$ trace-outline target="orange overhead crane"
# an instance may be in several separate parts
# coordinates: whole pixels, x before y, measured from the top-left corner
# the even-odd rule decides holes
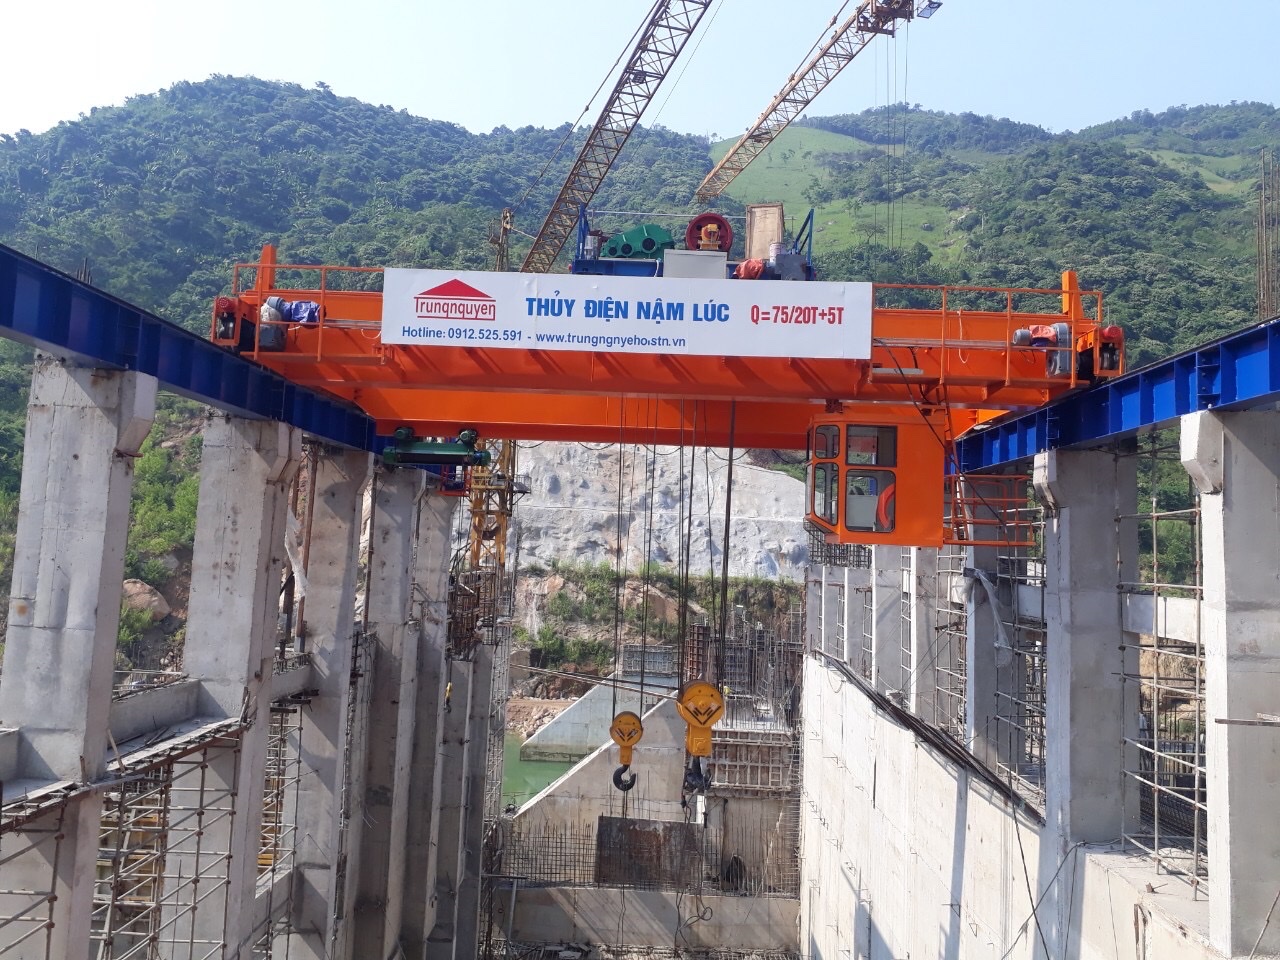
[[[763,322],[774,343],[796,344],[795,356],[756,356],[730,337],[715,355],[669,352],[608,353],[590,349],[540,348],[537,341],[496,345],[490,307],[466,278],[484,286],[501,277],[527,284],[529,315],[542,308],[552,287],[595,278],[456,274],[418,296],[437,293],[457,315],[415,335],[442,337],[439,343],[386,343],[383,292],[367,289],[384,279],[381,269],[277,264],[273,247],[266,246],[258,263],[237,265],[231,294],[216,299],[212,339],[299,383],[322,389],[356,404],[377,421],[379,434],[451,437],[466,429],[501,438],[750,446],[810,450],[808,520],[833,542],[935,544],[962,536],[943,522],[948,449],[958,435],[1005,410],[1033,408],[1123,370],[1123,334],[1104,324],[1101,293],[1080,291],[1074,272],[1065,273],[1059,290],[869,284],[869,348],[863,357],[803,356],[805,338],[830,334],[838,316],[835,308],[787,305],[799,291],[840,285],[758,281],[637,280],[658,294],[679,284],[729,283],[777,304]],[[597,317],[595,329],[621,334],[638,329],[636,317]],[[750,335],[762,329],[755,315],[739,327]],[[276,280],[284,272],[298,281],[287,287]],[[543,326],[559,329],[550,315]]]

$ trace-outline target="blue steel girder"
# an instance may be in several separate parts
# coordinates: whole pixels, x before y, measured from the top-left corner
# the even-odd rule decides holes
[[[956,441],[956,468],[963,473],[979,473],[1055,448],[1106,443],[1170,424],[1184,414],[1206,410],[1236,410],[1257,407],[1280,400],[1280,318],[1236,332],[1209,343],[1130,372],[1122,376],[1028,413],[1002,418]]]
[[[0,245],[0,335],[87,366],[140,372],[154,376],[167,389],[241,417],[282,421],[328,442],[355,449],[372,450],[374,443],[374,423],[364,412],[335,399],[295,385],[276,374],[239,357],[182,328],[75,279],[10,248]]]

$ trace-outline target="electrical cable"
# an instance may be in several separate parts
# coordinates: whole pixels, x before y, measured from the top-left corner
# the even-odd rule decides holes
[[[1068,859],[1082,847],[1089,845],[1084,842],[1077,842],[1068,848],[1054,873],[1050,878],[1040,896],[1034,903],[1032,911],[1019,927],[1020,930],[1037,915],[1038,910],[1053,887]],[[1007,960],[1015,950],[1021,937],[1021,933],[1001,956],[998,960]],[[1097,845],[1103,845],[1120,842],[1118,838]]]
[[[1273,902],[1266,915],[1263,926],[1253,947],[1250,952],[1248,960],[1252,960],[1256,956],[1260,945],[1270,925],[1274,911],[1280,902],[1280,890],[1278,890],[1276,897]]]
[[[1025,884],[1029,900],[1032,904],[1031,916],[1034,920],[1036,929],[1046,958],[1051,956],[1045,935],[1039,920],[1037,909],[1038,903],[1034,895],[1029,874],[1029,869],[1021,836],[1021,831],[1016,813],[1013,818],[1013,823],[1015,834],[1018,844],[1020,857],[1022,864]]]

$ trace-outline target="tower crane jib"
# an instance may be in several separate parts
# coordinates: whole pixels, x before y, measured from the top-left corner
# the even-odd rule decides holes
[[[566,241],[575,232],[580,207],[591,201],[608,171],[709,6],[713,0],[658,0],[606,104],[575,161],[569,175],[521,266],[521,272],[545,273],[549,271]]]
[[[898,21],[916,17],[915,0],[864,0],[808,62],[796,71],[755,122],[707,176],[694,194],[698,202],[705,203],[720,195],[728,186],[837,75],[876,35],[895,35]],[[921,4],[921,16],[928,16],[939,4]]]

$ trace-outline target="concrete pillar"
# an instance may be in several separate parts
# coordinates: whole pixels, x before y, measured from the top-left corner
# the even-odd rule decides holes
[[[936,602],[938,550],[933,548],[913,548],[911,552],[911,566],[909,583],[912,612],[911,625],[911,650],[910,673],[906,687],[908,710],[930,723],[936,722],[935,713],[939,638],[938,640]]]
[[[823,651],[822,624],[823,587],[825,582],[825,566],[810,563],[806,568],[804,609],[805,613],[805,652]]]
[[[0,725],[19,728],[18,771],[22,777],[45,781],[94,779],[105,773],[108,724],[134,461],[154,417],[156,381],[150,376],[69,366],[47,355],[36,356],[29,402],[0,707]],[[96,795],[77,798],[62,823],[62,840],[38,845],[4,865],[6,889],[53,890],[51,956],[86,956],[102,798]],[[18,924],[0,932],[0,949],[29,928]]]
[[[421,501],[417,550],[415,560],[415,589],[413,617],[419,631],[418,684],[417,710],[409,791],[412,804],[407,829],[407,864],[404,880],[405,893],[401,923],[401,944],[408,960],[420,960],[425,949],[425,938],[436,921],[435,900],[436,840],[440,822],[438,811],[438,785],[442,772],[437,763],[444,706],[451,527],[458,498],[427,496]]]
[[[437,831],[436,870],[434,879],[435,921],[428,935],[425,955],[428,960],[452,960],[455,940],[457,903],[463,832],[465,823],[466,752],[474,662],[452,661],[448,664],[446,684],[452,689],[443,718],[436,782],[439,826]]]
[[[973,574],[966,577],[968,614],[966,632],[966,723],[965,738],[975,756],[994,770],[999,756],[999,730],[996,722],[997,658],[997,641],[999,627],[994,589],[997,561],[995,547],[972,547],[967,549],[966,568]],[[1006,648],[1002,653],[1007,661],[1009,653]]]
[[[362,802],[364,822],[355,909],[354,957],[382,958],[393,951],[400,932],[405,862],[409,770],[413,752],[413,728],[417,708],[418,632],[410,627],[418,502],[424,490],[424,474],[416,469],[379,469],[375,479],[369,565],[368,627],[374,650],[368,723],[368,753]]]
[[[314,459],[315,491],[307,575],[306,638],[312,661],[312,684],[318,693],[306,707],[298,784],[292,926],[286,953],[297,960],[326,960],[337,937],[335,918],[341,909],[336,879],[344,874],[348,851],[341,846],[341,804],[352,676],[355,592],[357,584],[362,495],[371,470],[368,453],[325,450]]]
[[[473,960],[478,954],[479,909],[480,905],[480,878],[482,865],[485,791],[487,776],[487,754],[492,690],[494,646],[483,645],[476,648],[473,657],[473,671],[468,714],[461,841],[458,871],[458,886],[453,954],[453,960]]]
[[[1122,607],[1117,584],[1135,580],[1138,551],[1136,525],[1132,520],[1116,522],[1120,514],[1132,514],[1136,496],[1136,459],[1102,451],[1051,451],[1035,457],[1034,486],[1049,508],[1045,523],[1046,719],[1046,820],[1059,845],[1056,854],[1060,858],[1072,843],[1107,841],[1118,837],[1125,823],[1123,798],[1124,738],[1129,731],[1123,706]]]
[[[1182,420],[1182,460],[1201,493],[1203,584],[1201,624],[1206,674],[1208,849],[1210,868],[1210,938],[1215,947],[1229,957],[1250,954],[1265,925],[1266,931],[1257,947],[1258,956],[1280,954],[1280,917],[1267,915],[1280,887],[1280,833],[1275,826],[1276,797],[1280,791],[1280,728],[1221,722],[1225,720],[1257,720],[1257,714],[1280,715],[1280,520],[1276,517],[1280,495],[1280,418],[1275,411],[1190,414]]]
[[[215,415],[204,430],[184,669],[201,683],[198,711],[206,717],[242,717],[247,723],[237,749],[225,749],[212,754],[204,779],[206,795],[232,794],[236,815],[220,819],[200,835],[178,844],[165,872],[192,877],[186,860],[194,860],[196,843],[205,851],[229,850],[226,885],[213,895],[197,885],[196,893],[201,899],[192,924],[196,941],[226,941],[225,958],[249,957],[261,832],[274,641],[277,630],[289,487],[301,457],[301,431],[279,423]],[[170,955],[185,957],[185,946]]]
[[[900,566],[900,547],[877,545],[872,548],[872,569],[871,582],[873,617],[872,635],[873,639],[872,678],[874,686],[881,692],[901,691],[904,679],[901,667],[901,610],[902,578]]]

